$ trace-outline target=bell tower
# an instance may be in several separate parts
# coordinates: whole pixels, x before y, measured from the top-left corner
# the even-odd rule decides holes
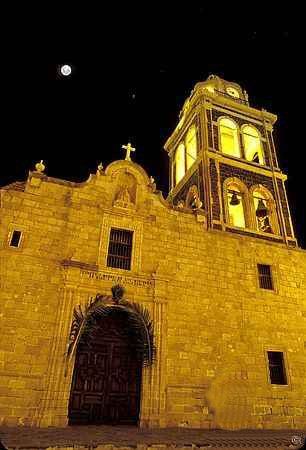
[[[248,95],[237,83],[226,81],[212,74],[206,81],[197,83],[182,108],[176,128],[165,144],[170,160],[170,190],[168,198],[175,208],[187,211],[202,209],[206,217],[207,228],[246,235],[275,242],[282,242],[293,247],[297,245],[292,224],[284,182],[288,179],[279,167],[273,137],[273,127],[278,117],[264,109],[258,109],[250,106]]]

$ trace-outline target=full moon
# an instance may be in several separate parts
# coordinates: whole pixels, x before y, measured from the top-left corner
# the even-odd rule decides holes
[[[62,75],[67,76],[69,76],[70,75],[72,71],[71,66],[67,65],[62,65],[64,66],[61,66],[60,70],[62,74]]]

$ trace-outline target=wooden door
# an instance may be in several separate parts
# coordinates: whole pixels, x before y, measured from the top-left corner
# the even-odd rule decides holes
[[[98,330],[89,344],[80,344],[77,350],[69,406],[69,424],[137,424],[139,419],[141,376],[141,362],[137,360],[133,346],[126,329],[126,317],[118,314],[118,317],[109,317],[100,321]]]

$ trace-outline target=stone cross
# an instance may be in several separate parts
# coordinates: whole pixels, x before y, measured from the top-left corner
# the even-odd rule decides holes
[[[131,161],[130,152],[132,151],[136,151],[136,149],[131,146],[131,143],[126,144],[128,145],[123,145],[122,148],[126,150],[126,155],[125,160]]]

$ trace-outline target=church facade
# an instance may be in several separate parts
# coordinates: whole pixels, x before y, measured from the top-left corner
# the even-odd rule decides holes
[[[104,169],[101,164],[85,183],[75,183],[46,176],[43,162],[38,163],[25,182],[16,182],[1,189],[0,380],[0,424],[15,426],[72,426],[76,424],[131,424],[142,427],[255,428],[304,428],[306,424],[306,252],[299,248],[292,225],[285,187],[286,176],[279,167],[273,137],[276,115],[250,106],[247,93],[236,84],[211,75],[206,81],[197,84],[183,106],[177,127],[164,145],[170,160],[170,192],[166,200],[156,188],[155,181],[132,159],[130,144],[125,159],[114,162]]]

